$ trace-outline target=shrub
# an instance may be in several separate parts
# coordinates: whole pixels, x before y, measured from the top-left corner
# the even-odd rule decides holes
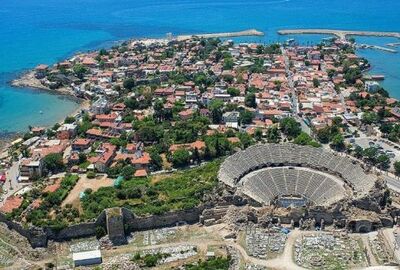
[[[87,178],[92,179],[96,177],[96,173],[92,171],[89,171],[87,174]]]

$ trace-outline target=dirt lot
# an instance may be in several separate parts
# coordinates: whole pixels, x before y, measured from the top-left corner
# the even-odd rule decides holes
[[[113,180],[109,178],[108,179],[106,175],[100,175],[93,179],[88,179],[86,175],[84,174],[79,176],[81,177],[80,178],[75,186],[68,195],[64,201],[63,200],[62,207],[63,207],[67,204],[71,204],[78,209],[81,210],[80,200],[79,196],[80,192],[84,192],[85,190],[89,188],[95,191],[102,187],[108,187],[113,185]]]

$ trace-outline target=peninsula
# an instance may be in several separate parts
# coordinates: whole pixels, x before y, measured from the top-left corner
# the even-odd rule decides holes
[[[264,266],[276,269],[349,269],[400,263],[400,252],[390,245],[400,232],[400,184],[395,175],[400,175],[400,102],[389,95],[376,80],[383,76],[362,77],[370,67],[368,60],[356,54],[356,43],[345,39],[327,39],[318,45],[296,46],[276,44],[241,43],[215,38],[262,33],[252,30],[244,32],[209,34],[185,38],[125,41],[110,48],[78,54],[52,65],[41,64],[14,83],[57,91],[64,89],[70,94],[88,101],[88,106],[52,127],[31,126],[23,138],[14,141],[0,162],[0,268],[19,268],[18,263],[29,265],[26,269],[68,269],[89,264],[101,264],[102,270],[175,269],[189,270],[220,269],[244,269],[265,270]],[[33,253],[31,247],[41,247]],[[363,234],[372,231],[377,234]]]

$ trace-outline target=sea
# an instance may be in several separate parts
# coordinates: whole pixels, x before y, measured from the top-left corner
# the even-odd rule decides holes
[[[154,38],[165,37],[167,32],[174,35],[183,34],[236,31],[253,28],[265,32],[265,37],[237,38],[238,42],[259,42],[263,43],[282,42],[294,37],[300,44],[308,45],[317,43],[326,36],[318,35],[279,36],[276,30],[283,29],[310,28],[320,28],[379,31],[400,31],[400,0],[215,0],[2,0],[0,4],[0,136],[26,131],[29,126],[50,126],[78,108],[78,103],[66,97],[37,90],[10,87],[9,81],[40,63],[51,64],[77,53],[107,47],[124,39],[137,38]],[[386,78],[382,85],[392,96],[400,98],[400,53],[396,54],[373,50],[360,50],[358,53],[370,60],[373,68],[370,72],[374,74],[384,74]],[[356,42],[380,45],[400,41],[393,38],[356,38]]]

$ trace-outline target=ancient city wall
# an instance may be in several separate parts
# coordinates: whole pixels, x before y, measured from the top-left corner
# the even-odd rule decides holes
[[[8,220],[4,214],[0,213],[0,221],[6,224],[11,229],[16,231],[20,234],[28,239],[32,247],[43,247],[47,246],[48,239],[60,242],[77,238],[81,238],[93,236],[96,234],[96,228],[100,226],[106,229],[106,214],[104,210],[95,222],[82,223],[70,226],[59,231],[47,227],[45,228],[35,228],[37,227],[24,228],[18,223]],[[126,232],[131,232],[173,226],[181,222],[190,224],[197,223],[202,212],[207,206],[200,206],[192,209],[166,213],[161,215],[155,215],[147,217],[137,217],[129,210],[125,208],[122,209],[123,219]]]

